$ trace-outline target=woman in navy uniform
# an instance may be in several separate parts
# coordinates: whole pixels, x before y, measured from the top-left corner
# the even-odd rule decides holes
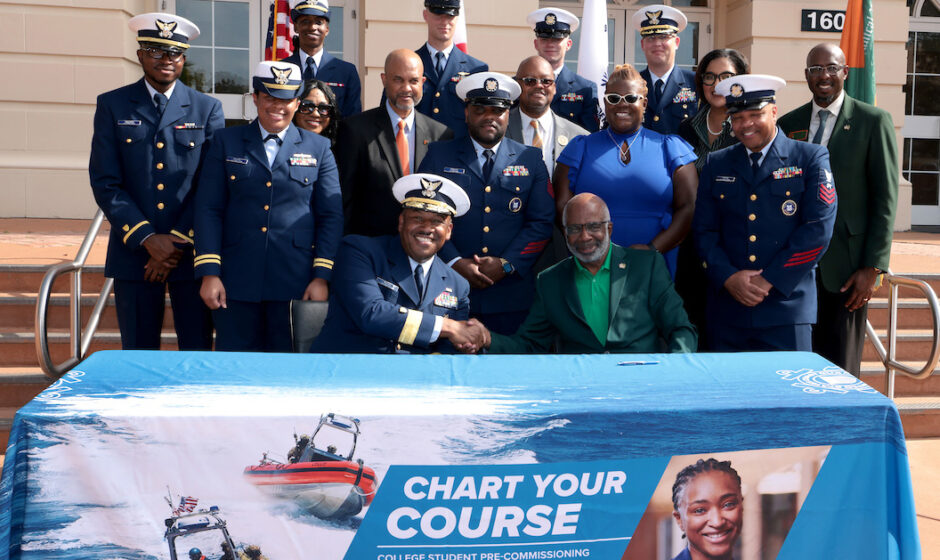
[[[326,301],[333,262],[342,234],[342,205],[338,174],[328,139],[290,124],[299,104],[302,80],[298,66],[281,62],[260,62],[253,75],[253,96],[259,115],[251,124],[223,130],[211,147],[200,176],[200,186],[196,202],[196,278],[202,278],[201,296],[213,313],[217,330],[216,349],[221,350],[290,352],[289,303],[291,299]]]
[[[752,74],[736,76],[718,83],[716,92],[725,96],[733,131],[741,143],[710,154],[701,173],[693,226],[698,252],[708,277],[710,292],[706,313],[711,349],[718,351],[811,350],[811,326],[816,320],[816,298],[815,269],[831,238],[836,211],[836,196],[826,148],[789,139],[776,126],[775,92],[786,83],[778,77]]]
[[[197,26],[184,18],[169,14],[151,13],[137,16],[128,21],[141,47],[136,54],[145,74],[142,80],[98,96],[89,166],[90,181],[95,199],[111,224],[105,274],[114,279],[115,302],[123,349],[159,349],[167,289],[170,295],[179,348],[186,350],[210,350],[212,341],[211,317],[199,297],[199,286],[193,275],[193,216],[194,180],[213,135],[225,126],[220,102],[179,83],[189,42],[200,34]]]

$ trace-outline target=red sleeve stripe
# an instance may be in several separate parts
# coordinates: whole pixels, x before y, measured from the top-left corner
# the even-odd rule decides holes
[[[817,254],[823,250],[821,246],[814,249],[807,251],[795,253],[791,256],[790,260],[792,260],[799,257],[813,255]]]
[[[805,264],[812,263],[816,260],[816,257],[807,257],[800,260],[791,260],[784,264],[784,267],[788,267],[797,266]]]

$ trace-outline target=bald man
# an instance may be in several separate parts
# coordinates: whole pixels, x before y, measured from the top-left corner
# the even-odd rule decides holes
[[[345,120],[340,126],[335,149],[343,197],[346,233],[370,236],[397,235],[400,205],[391,192],[396,180],[417,170],[431,142],[452,139],[454,133],[446,126],[416,111],[415,107],[421,102],[425,79],[422,61],[415,52],[407,49],[397,49],[388,54],[381,77],[384,88],[384,100],[381,105]]]
[[[888,269],[898,191],[899,173],[895,130],[890,113],[845,95],[843,87],[848,71],[844,53],[837,45],[822,43],[808,53],[805,75],[813,100],[779,119],[778,124],[789,138],[820,144],[828,148],[838,202],[834,231],[829,247],[819,263],[817,276],[818,318],[813,330],[813,350],[855,375],[859,376],[867,316],[867,304],[874,292],[879,274]]]

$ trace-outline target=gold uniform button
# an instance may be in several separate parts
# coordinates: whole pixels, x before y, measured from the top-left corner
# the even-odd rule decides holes
[[[441,92],[436,92],[435,95],[436,98],[439,98],[441,94],[439,93]]]
[[[164,209],[165,206],[164,203],[160,202],[157,204],[157,208],[160,210]]]
[[[659,121],[660,119],[661,118],[657,115],[655,116],[654,116],[653,120],[655,121]]]
[[[725,197],[725,195],[724,194],[720,194],[719,197],[720,199],[724,199]]]
[[[684,118],[688,118],[688,114],[684,114],[683,117]]]
[[[488,193],[491,192],[491,188],[490,186],[486,186],[484,190],[484,191]]]
[[[156,186],[157,190],[161,190],[160,191],[164,190],[165,187],[164,184],[161,183]]]
[[[156,169],[161,170],[164,168],[164,164],[161,162],[160,162],[156,164]]]
[[[440,112],[440,109],[439,108],[435,108],[434,107],[433,112],[436,114]]]
[[[702,264],[703,269],[707,269],[707,262],[703,261]]]
[[[488,206],[487,205],[484,209],[485,214],[486,213],[490,213],[491,212],[491,208]]]
[[[483,228],[483,232],[486,233],[488,233],[490,230],[489,226],[484,226]]]
[[[261,230],[262,232],[266,232],[267,231],[267,227],[263,226],[262,225]]]
[[[267,211],[269,210],[269,205],[264,205],[264,210]]]
[[[271,187],[272,185],[273,184],[269,181],[267,182],[266,183],[266,187]]]
[[[755,194],[751,194],[750,196],[750,200],[752,201],[756,201],[757,199],[757,195]]]
[[[192,140],[190,143],[189,141],[189,146],[192,147],[196,146],[195,145],[195,144]]]
[[[189,236],[193,236],[194,234],[194,230],[192,229],[190,229],[188,233]]]
[[[126,143],[132,143],[132,139],[130,138],[125,139]]]
[[[234,181],[236,178],[236,176],[235,175],[231,175],[230,178],[230,180]]]
[[[751,221],[755,221],[757,217],[756,216],[755,214],[750,214],[748,217],[749,220]]]
[[[483,247],[481,250],[481,252],[485,254],[488,253],[488,247]]]
[[[518,187],[515,187],[515,189],[518,193],[521,190],[520,187],[516,186]]]
[[[790,194],[790,191],[786,191],[786,196],[790,196],[791,192]]]
[[[305,177],[304,180],[305,183],[309,182],[309,178],[307,177]]]
[[[569,113],[570,118],[571,117],[574,117],[575,116],[574,113]]]
[[[399,352],[402,348],[400,343],[399,343],[397,344],[396,345],[396,350],[399,350]]]
[[[754,262],[756,261],[756,257],[755,255],[751,255],[748,257],[750,262]]]
[[[757,238],[755,234],[754,236],[753,234],[749,236],[749,241],[752,242],[756,242]]]
[[[163,148],[165,144],[161,141],[156,143],[156,147],[159,149],[161,149]]]
[[[687,104],[683,104],[682,107],[683,109],[687,109]]]

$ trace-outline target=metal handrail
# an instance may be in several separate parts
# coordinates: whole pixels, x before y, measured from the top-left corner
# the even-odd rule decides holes
[[[888,346],[886,350],[870,321],[867,321],[866,330],[868,336],[885,367],[887,397],[894,399],[895,373],[899,372],[915,379],[925,379],[931,375],[940,360],[940,303],[932,288],[924,281],[894,275],[888,270],[884,276],[884,282],[889,287],[888,298],[889,309],[887,335]],[[930,356],[926,364],[920,370],[896,360],[896,351],[898,288],[902,285],[920,290],[927,299],[932,313],[933,323],[933,344]]]
[[[36,349],[40,365],[44,373],[52,379],[57,379],[82,360],[87,353],[113,285],[113,279],[107,277],[83,332],[81,326],[81,275],[89,253],[105,218],[103,213],[99,208],[73,261],[54,265],[48,269],[43,278],[37,298],[35,321],[35,333]],[[47,315],[54,282],[59,276],[69,272],[73,272],[70,295],[70,357],[59,364],[55,364],[51,357],[49,348]]]

